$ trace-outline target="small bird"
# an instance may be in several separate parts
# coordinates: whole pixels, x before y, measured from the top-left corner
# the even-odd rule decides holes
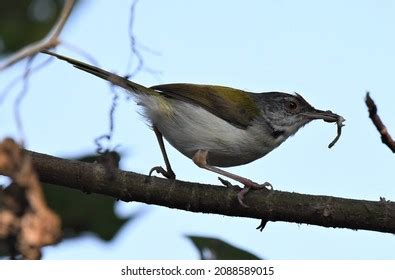
[[[70,63],[75,67],[106,80],[113,84],[123,88],[134,97],[138,105],[142,106],[143,114],[149,122],[157,138],[165,163],[165,168],[158,166],[152,168],[149,174],[155,171],[170,179],[175,179],[176,176],[171,167],[165,148],[163,137],[177,150],[192,160],[197,166],[227,177],[239,182],[245,187],[238,193],[237,197],[241,205],[248,207],[244,202],[244,197],[249,190],[271,187],[271,183],[258,184],[248,179],[226,171],[218,167],[228,167],[241,165],[249,163],[264,156],[277,147],[289,137],[293,135],[302,127],[314,119],[321,119],[327,122],[338,122],[338,135],[329,147],[335,143],[340,135],[340,129],[344,120],[341,116],[328,111],[317,110],[312,106],[299,94],[291,94],[280,92],[272,92],[254,93],[223,86],[188,84],[184,83],[156,85],[148,88],[115,74],[77,60],[54,53],[44,49],[43,53],[54,56]]]

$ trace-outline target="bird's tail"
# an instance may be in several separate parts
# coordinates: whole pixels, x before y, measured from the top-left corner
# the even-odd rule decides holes
[[[75,67],[82,70],[108,81],[113,84],[121,87],[133,93],[137,94],[158,95],[158,93],[154,90],[133,82],[125,78],[110,72],[104,70],[100,68],[68,57],[60,55],[56,53],[46,50],[42,50],[41,52],[55,57],[61,60],[63,60],[71,64]]]

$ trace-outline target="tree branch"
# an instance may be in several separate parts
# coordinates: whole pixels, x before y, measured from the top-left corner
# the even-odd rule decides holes
[[[88,192],[103,194],[125,201],[136,201],[150,204],[154,204],[194,212],[212,213],[230,216],[248,217],[272,221],[280,221],[309,224],[327,227],[370,230],[382,232],[395,233],[395,203],[382,198],[378,201],[371,201],[348,199],[326,196],[309,195],[277,191],[251,191],[246,197],[246,204],[251,206],[247,208],[243,207],[237,202],[237,189],[175,180],[170,180],[153,177],[149,179],[145,175],[117,170],[112,173],[111,180],[104,166],[97,163],[88,163],[63,159],[34,152],[28,152],[32,158],[34,166],[42,182],[64,186]]]
[[[370,117],[373,123],[379,132],[380,133],[382,142],[390,148],[393,153],[395,153],[395,142],[392,138],[387,129],[381,120],[377,113],[377,107],[373,100],[370,96],[369,92],[367,92],[365,102],[368,108],[369,113],[369,117]]]

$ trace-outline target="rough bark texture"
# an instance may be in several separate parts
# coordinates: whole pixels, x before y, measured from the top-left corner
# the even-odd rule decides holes
[[[236,195],[239,189],[174,180],[163,179],[155,177],[149,178],[145,175],[117,170],[109,172],[102,164],[94,163],[88,163],[58,158],[33,152],[28,152],[32,157],[34,166],[37,171],[42,182],[54,184],[77,189],[87,192],[104,194],[125,201],[136,201],[149,204],[153,204],[195,212],[211,213],[232,216],[256,218],[264,221],[280,221],[309,224],[327,227],[370,230],[382,232],[395,233],[395,203],[382,198],[378,201],[371,201],[348,199],[326,196],[310,195],[278,191],[250,191],[246,197],[245,202],[250,208],[242,207],[238,202]]]

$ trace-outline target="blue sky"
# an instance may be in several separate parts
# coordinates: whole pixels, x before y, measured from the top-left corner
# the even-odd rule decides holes
[[[395,39],[393,35],[395,24],[393,1],[211,1],[207,0],[191,1],[174,0],[168,1],[140,0],[136,10],[135,33],[138,41],[158,53],[143,52],[146,65],[160,73],[141,72],[133,80],[147,86],[161,83],[184,82],[225,85],[251,91],[283,91],[300,93],[316,108],[333,111],[344,116],[347,124],[339,141],[331,150],[326,147],[336,134],[336,126],[318,120],[308,125],[270,154],[248,165],[228,169],[258,182],[270,181],[276,189],[302,193],[328,195],[378,201],[380,196],[393,200],[395,196],[393,169],[395,157],[382,143],[368,116],[364,100],[366,90],[370,91],[379,108],[379,114],[395,137],[394,94]],[[364,231],[355,231],[285,223],[269,223],[263,232],[255,231],[258,220],[194,213],[137,203],[119,203],[117,210],[123,216],[142,209],[146,212],[139,220],[124,227],[112,243],[104,243],[92,236],[64,242],[54,247],[45,249],[45,259],[99,258],[158,259],[195,259],[199,256],[193,246],[184,236],[189,234],[220,238],[259,256],[274,259],[395,259],[395,240],[393,235]],[[32,76],[29,91],[21,107],[27,147],[38,152],[70,157],[91,152],[95,149],[92,139],[108,131],[108,113],[112,96],[107,83],[57,61]],[[130,1],[98,1],[86,0],[75,10],[62,35],[64,40],[87,51],[99,61],[101,67],[121,74],[125,73],[130,52],[128,33]],[[162,164],[162,158],[154,135],[138,112],[138,106],[122,97],[115,116],[116,124],[112,147],[121,144],[120,150],[128,153],[122,162],[122,169],[145,173],[154,165]],[[187,158],[168,146],[169,156],[178,179],[217,184],[217,175],[198,168]],[[13,117],[12,102],[19,89],[15,88],[12,94],[0,108],[0,136],[10,135],[18,138]],[[21,64],[0,75],[0,84],[5,84],[23,69]],[[79,54],[60,47],[60,53],[83,59]]]

